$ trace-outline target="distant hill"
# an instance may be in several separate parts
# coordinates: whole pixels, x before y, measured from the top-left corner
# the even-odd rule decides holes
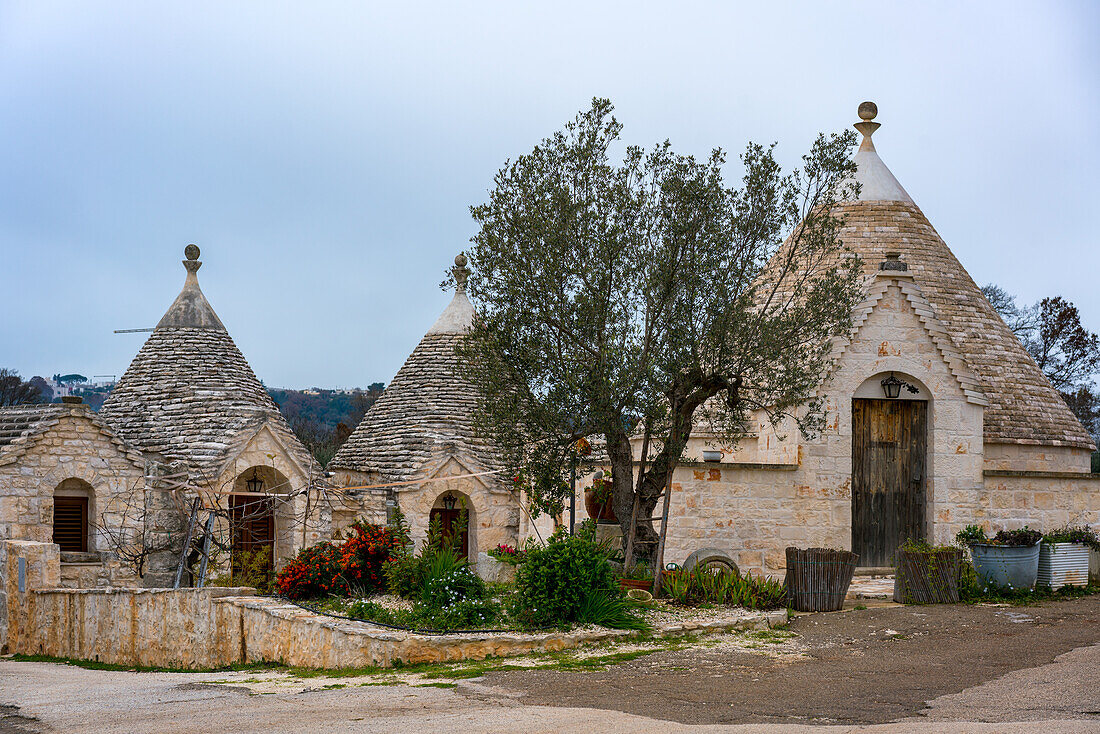
[[[384,388],[384,383],[373,383],[365,390],[342,391],[318,389],[296,390],[271,388],[267,390],[300,440],[306,445],[322,465],[326,465],[338,449],[357,426],[365,413],[381,395]]]

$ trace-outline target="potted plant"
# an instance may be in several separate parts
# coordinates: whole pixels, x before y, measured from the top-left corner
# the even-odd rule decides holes
[[[606,475],[599,471],[593,481],[592,487],[586,489],[584,495],[586,511],[589,517],[600,523],[618,523],[613,504],[613,495],[612,478],[609,471]]]
[[[898,550],[896,557],[896,567],[894,593],[894,602],[912,604],[943,603],[955,603],[959,602],[958,575],[963,556],[963,549],[950,545],[933,546],[925,540],[908,539]]]
[[[1088,586],[1090,549],[1100,550],[1100,536],[1087,526],[1075,527],[1067,526],[1043,535],[1039,553],[1037,585],[1055,590],[1065,586]]]
[[[1039,543],[1043,534],[1026,526],[1015,530],[1001,530],[991,539],[987,537],[983,527],[972,525],[959,532],[956,540],[968,546],[977,575],[987,584],[1010,589],[1029,589],[1034,587],[1037,579],[1039,551]]]
[[[644,563],[640,563],[629,569],[625,570],[619,580],[620,587],[624,589],[640,589],[648,591],[653,587],[653,576],[648,566]]]

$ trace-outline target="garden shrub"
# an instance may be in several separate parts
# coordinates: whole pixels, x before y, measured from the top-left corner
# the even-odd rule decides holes
[[[351,526],[348,538],[339,544],[324,542],[304,549],[277,574],[276,581],[278,593],[291,599],[304,599],[330,595],[346,596],[353,592],[362,594],[382,587],[384,563],[401,547],[400,540],[391,528],[363,523],[357,521]]]
[[[342,575],[342,554],[339,547],[330,542],[324,542],[301,550],[296,557],[285,565],[277,574],[276,581],[279,594],[291,599],[308,599],[331,594],[344,595],[349,594],[349,587]]]
[[[360,593],[376,590],[383,586],[383,565],[392,555],[401,549],[401,541],[390,527],[363,523],[356,520],[349,529],[349,535],[340,547],[341,555],[342,572],[348,584]]]
[[[419,597],[423,581],[422,560],[419,556],[406,552],[395,553],[384,565],[383,570],[387,589],[390,593],[403,598],[414,599]]]
[[[556,534],[543,546],[533,546],[528,549],[525,562],[517,567],[516,582],[517,592],[513,613],[519,623],[532,626],[565,624],[579,620],[579,614],[586,597],[599,594],[620,595],[619,589],[607,557],[607,548],[597,544],[589,534],[569,535]]]

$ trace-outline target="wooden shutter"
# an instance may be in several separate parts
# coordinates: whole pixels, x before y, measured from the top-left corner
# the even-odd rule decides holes
[[[54,501],[53,542],[60,546],[61,552],[87,552],[88,523],[88,498],[76,496],[55,496]]]

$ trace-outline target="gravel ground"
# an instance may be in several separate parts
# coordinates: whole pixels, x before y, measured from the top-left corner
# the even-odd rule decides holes
[[[903,607],[895,606],[796,617],[789,627],[798,637],[769,648],[785,654],[764,655],[734,646],[701,646],[651,655],[598,672],[518,671],[487,674],[486,683],[519,694],[518,701],[529,704],[588,707],[614,710],[691,724],[727,724],[760,722],[866,724],[889,722],[922,714],[928,701],[980,685],[1011,672],[1045,665],[1075,648],[1100,643],[1100,595],[1033,607],[970,606]],[[1066,689],[1083,691],[1070,717],[1100,721],[1100,687],[1065,680]]]
[[[457,688],[419,687],[417,683],[370,679],[288,678],[286,673],[137,673],[87,670],[65,665],[0,660],[0,734],[69,732],[178,734],[199,732],[431,732],[439,734],[511,731],[538,732],[629,732],[633,733],[772,732],[783,734],[834,732],[1064,734],[1100,730],[1100,596],[1033,607],[894,607],[798,617],[788,633],[762,632],[706,638],[697,646],[652,654],[604,669],[585,672],[533,669],[491,673],[479,680],[457,681]]]

